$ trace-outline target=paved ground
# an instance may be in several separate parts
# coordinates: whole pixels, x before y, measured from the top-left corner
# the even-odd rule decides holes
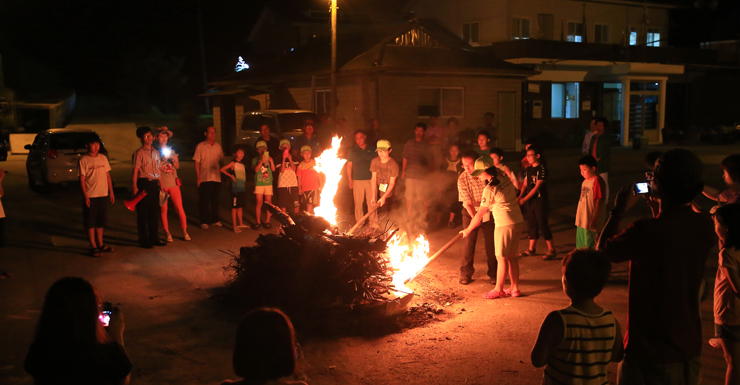
[[[28,190],[23,158],[14,157],[0,166],[10,171],[4,183],[8,247],[0,250],[0,268],[14,274],[0,283],[0,384],[31,384],[22,367],[46,290],[58,278],[70,275],[86,276],[107,299],[121,306],[126,316],[126,346],[135,366],[131,381],[141,384],[217,384],[225,378],[234,378],[229,361],[239,309],[227,309],[210,297],[228,280],[223,271],[230,257],[222,252],[253,244],[257,233],[249,229],[238,235],[221,228],[202,230],[194,226],[196,188],[187,182],[194,180],[192,163],[184,163],[181,173],[193,241],[182,242],[179,231],[173,231],[176,241],[165,247],[147,251],[135,247],[135,215],[122,206],[123,193],[110,213],[110,225],[106,230],[107,241],[118,250],[97,260],[87,257],[87,242],[81,229],[80,198],[74,186],[41,196]],[[456,245],[410,285],[419,294],[413,305],[425,310],[424,303],[444,310],[433,323],[381,336],[325,339],[300,335],[304,356],[302,367],[310,384],[399,383],[520,384],[539,383],[542,373],[529,364],[529,352],[541,321],[548,312],[569,304],[560,286],[560,262],[531,257],[521,260],[521,289],[525,297],[490,301],[479,296],[492,287],[484,278],[485,261],[479,258],[476,264],[478,280],[466,287],[457,283],[460,244]],[[550,219],[559,251],[574,247],[575,233],[573,223],[580,182],[576,153],[560,151],[549,153],[551,201],[553,212]],[[639,180],[644,172],[641,159],[647,151],[619,149],[613,153],[612,192],[621,184]],[[627,315],[626,264],[618,266],[598,302],[614,311],[623,326]],[[721,187],[721,171],[717,165],[725,155],[737,151],[736,147],[696,147],[706,164],[705,176],[708,184]],[[703,357],[703,384],[722,384],[725,365],[720,352],[705,345]],[[119,187],[130,186],[130,164],[117,163],[113,172]],[[433,250],[453,237],[457,230],[446,229],[428,233]],[[711,297],[702,307],[705,340],[712,335]],[[716,266],[716,256],[711,256],[705,274],[712,287]],[[638,204],[629,213],[633,218],[647,214],[647,208]],[[231,217],[225,207],[221,217]],[[701,198],[700,203],[708,207],[709,202]],[[527,248],[522,240],[520,250]]]

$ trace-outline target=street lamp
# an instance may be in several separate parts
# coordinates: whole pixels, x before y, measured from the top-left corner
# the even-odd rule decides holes
[[[332,44],[331,59],[330,88],[330,115],[332,123],[336,124],[336,106],[337,102],[336,91],[336,40],[337,0],[331,0],[331,40]]]

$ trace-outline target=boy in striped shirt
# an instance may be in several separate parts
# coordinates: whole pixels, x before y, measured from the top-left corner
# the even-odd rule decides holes
[[[611,262],[599,251],[582,249],[574,250],[563,259],[563,275],[562,280],[564,292],[571,300],[570,306],[562,310],[551,312],[544,320],[531,354],[532,365],[539,367],[545,366],[542,384],[608,385],[607,370],[609,362],[618,362],[622,360],[623,346],[620,327],[612,312],[597,305],[593,300],[602,290],[611,270]]]

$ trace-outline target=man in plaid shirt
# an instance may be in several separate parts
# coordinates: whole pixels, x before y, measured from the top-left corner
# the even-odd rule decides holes
[[[493,165],[491,158],[478,157],[476,151],[468,150],[461,157],[462,165],[464,170],[458,178],[458,185],[459,199],[463,204],[462,217],[464,229],[468,226],[480,207],[483,191],[485,187],[485,181],[471,175],[476,170],[484,170]],[[488,275],[494,285],[497,269],[497,261],[495,256],[494,237],[494,222],[491,214],[487,213],[479,227],[472,231],[469,237],[464,238],[463,254],[461,264],[459,283],[465,285],[471,283],[474,270],[474,258],[478,231],[482,230],[484,237],[488,268]]]

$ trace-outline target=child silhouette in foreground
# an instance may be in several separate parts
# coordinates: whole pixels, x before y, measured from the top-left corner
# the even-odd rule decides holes
[[[532,365],[539,367],[545,366],[542,384],[608,384],[607,373],[608,363],[622,361],[623,347],[620,328],[612,312],[601,307],[594,302],[594,298],[601,292],[611,270],[611,263],[601,252],[590,249],[580,249],[570,252],[563,260],[563,273],[562,282],[564,291],[571,300],[571,305],[564,309],[551,312],[543,322],[531,354]]]
[[[308,385],[302,381],[292,381],[295,374],[298,354],[298,348],[292,323],[284,313],[276,309],[262,308],[250,312],[240,323],[237,330],[236,339],[233,356],[233,367],[235,374],[242,378],[241,380],[224,380],[221,385],[237,384],[242,385]]]

